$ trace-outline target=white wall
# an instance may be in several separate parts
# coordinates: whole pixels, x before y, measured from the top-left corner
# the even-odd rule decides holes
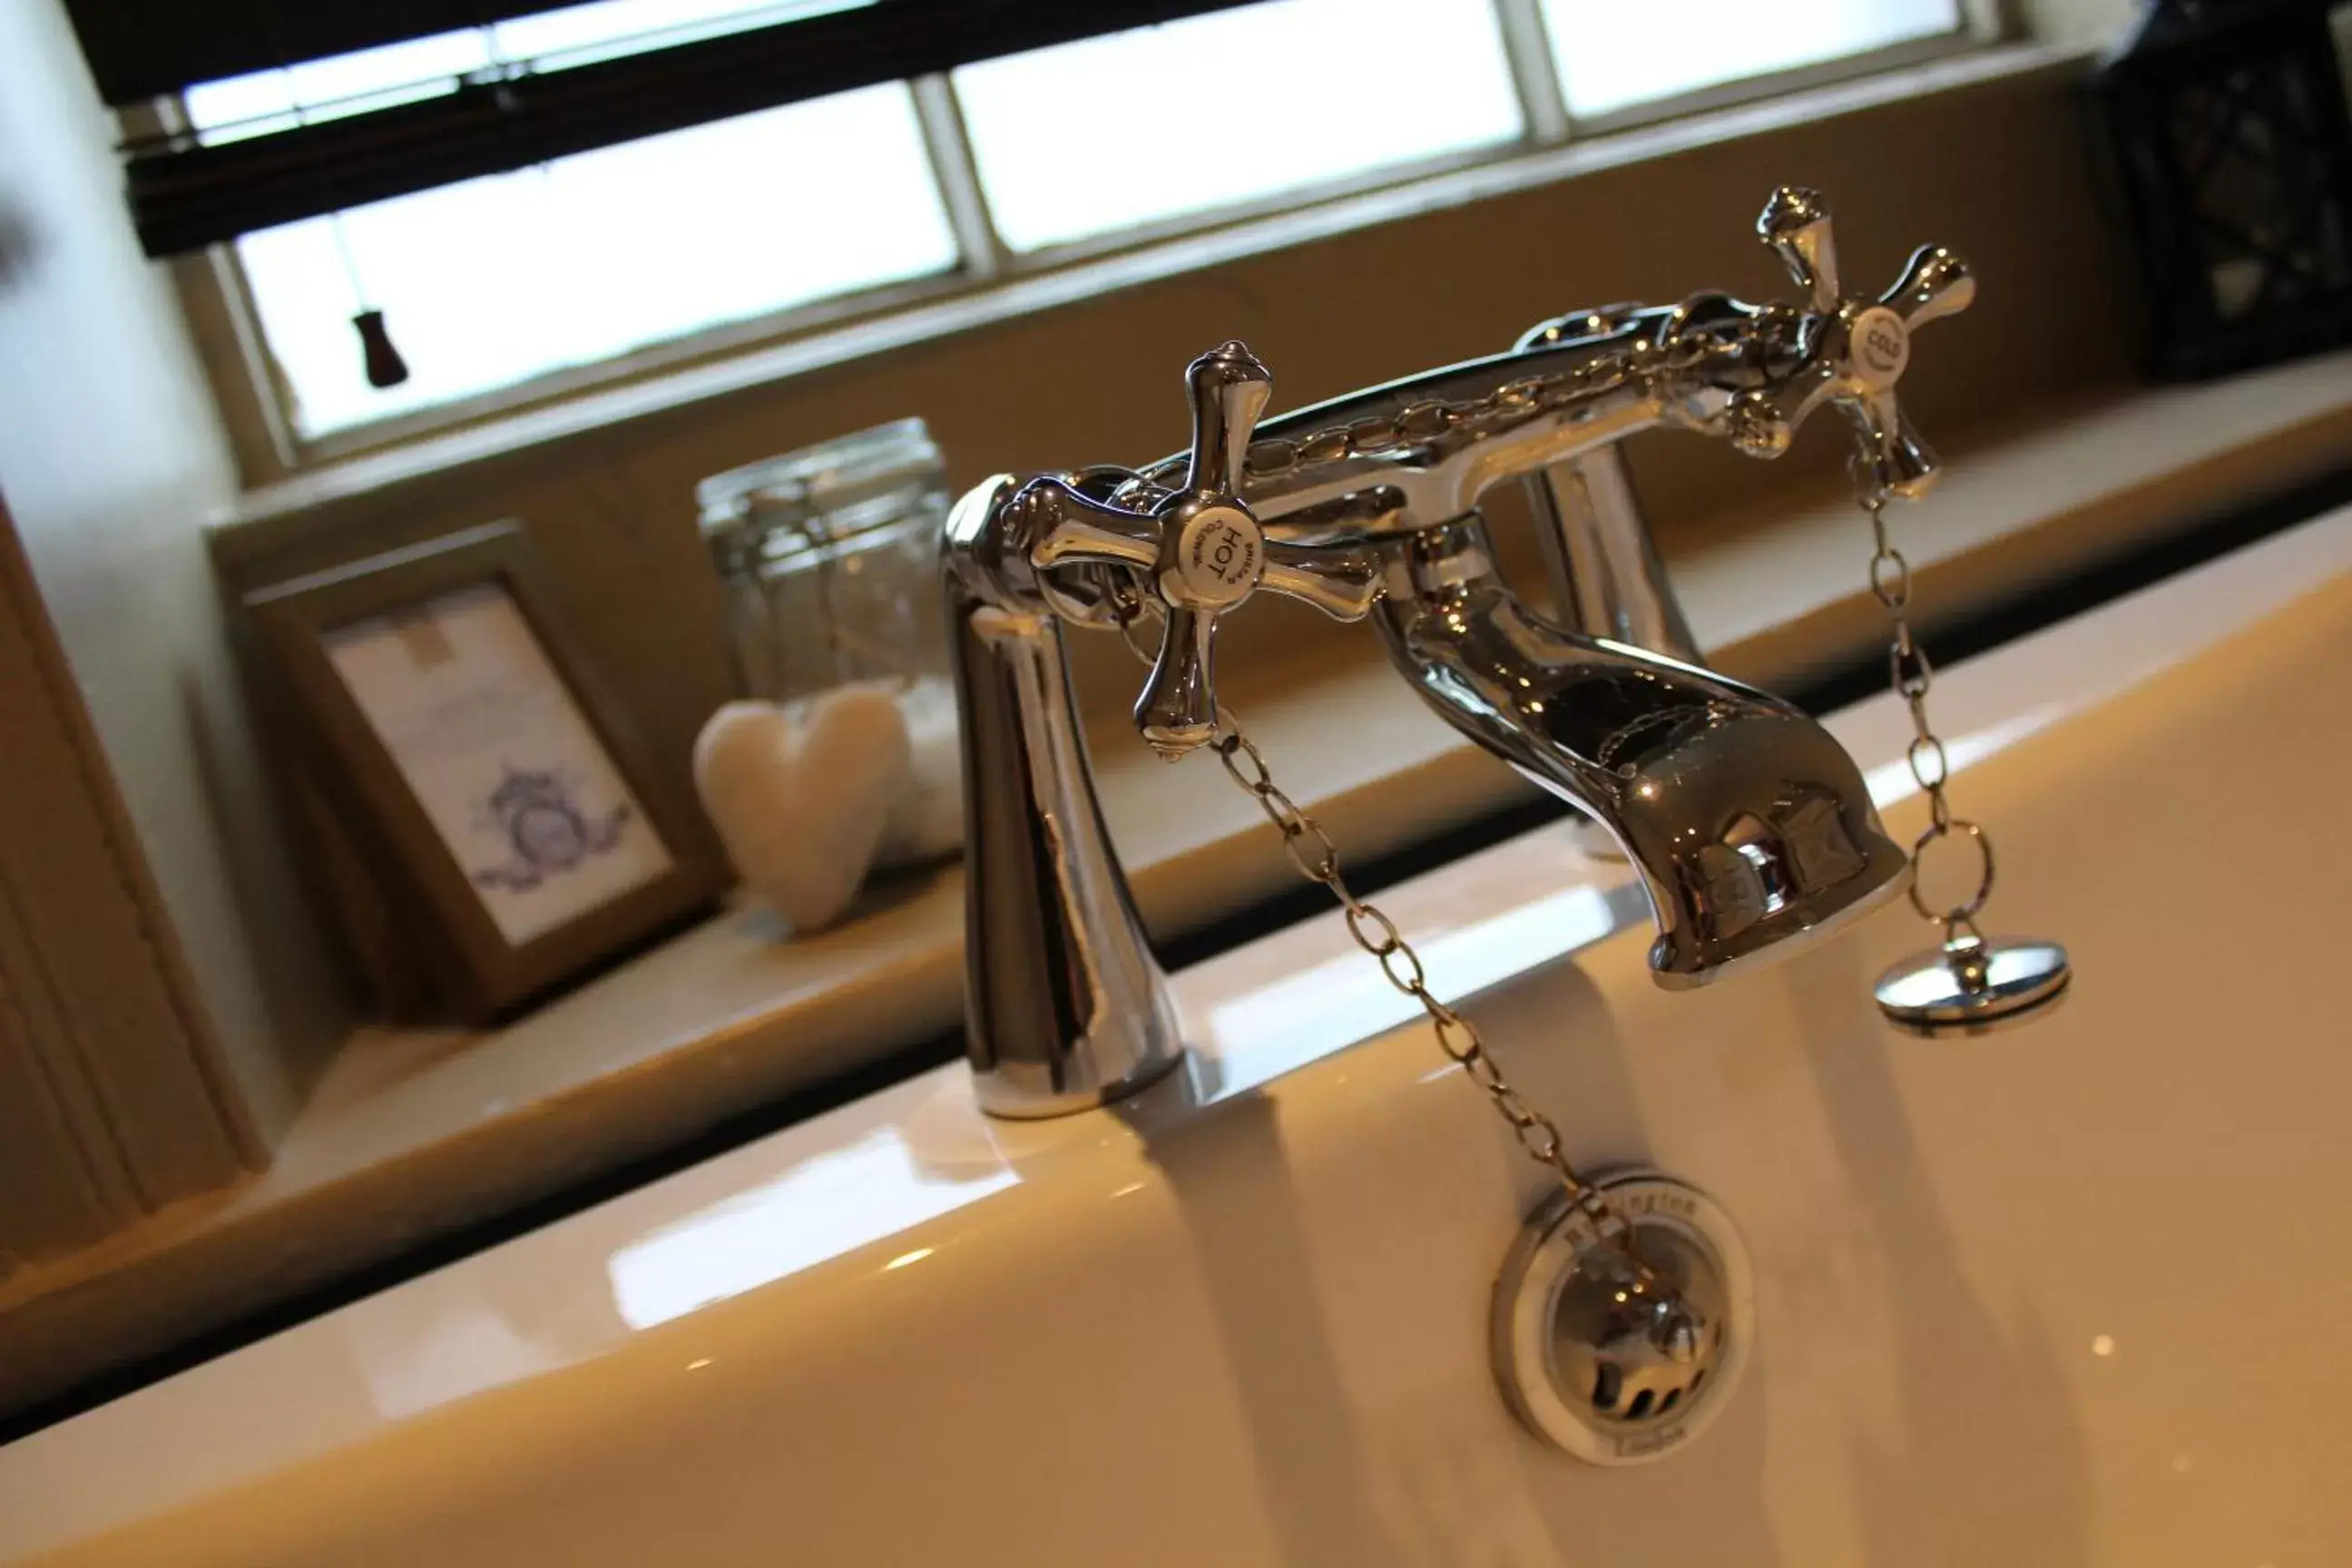
[[[0,483],[122,790],[228,1065],[267,1134],[284,1123],[306,1079],[341,1028],[326,963],[298,901],[230,663],[200,524],[235,493],[232,462],[163,271],[141,257],[121,198],[111,121],[100,105],[58,0],[0,0]]]

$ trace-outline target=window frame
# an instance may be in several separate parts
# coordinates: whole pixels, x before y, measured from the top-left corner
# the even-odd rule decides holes
[[[943,272],[859,289],[688,333],[589,363],[560,367],[488,391],[310,437],[301,435],[267,347],[248,284],[232,246],[219,245],[167,264],[246,488],[257,489],[333,465],[605,392],[1122,257],[1467,170],[1498,168],[1561,148],[1946,58],[2012,41],[2016,34],[2000,0],[1958,0],[1960,24],[1952,30],[1767,74],[1722,82],[1592,117],[1568,110],[1538,0],[1490,0],[1521,112],[1521,135],[1480,148],[1444,153],[1025,252],[1012,251],[995,232],[953,86],[944,73],[911,79],[907,85],[960,260]],[[126,136],[186,129],[178,99],[121,115]],[[1128,286],[1115,276],[1098,289]]]

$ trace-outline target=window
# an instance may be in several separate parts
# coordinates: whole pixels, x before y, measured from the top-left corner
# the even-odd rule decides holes
[[[923,89],[892,82],[685,130],[246,235],[232,247],[289,427],[305,443],[428,411],[497,394],[523,398],[563,384],[532,382],[738,322],[754,335],[791,329],[807,307],[878,309],[859,294],[887,285],[926,295],[995,275],[1067,264],[1071,247],[1093,247],[1517,150],[1588,123],[1822,61],[1864,67],[1889,48],[1966,37],[1958,0],[1269,0],[1256,5],[967,66]],[[209,142],[454,90],[460,78],[542,70],[863,3],[851,0],[601,0],[597,3],[188,89],[185,119]],[[369,385],[351,316],[380,308],[411,374],[392,388]]]
[[[1748,0],[1677,0],[1643,5],[1613,0],[1543,0],[1543,12],[1566,106],[1572,117],[1597,118],[1747,78],[1759,77],[1960,29],[1963,20],[1957,0],[1790,0],[1769,5]]]
[[[987,62],[953,72],[953,81],[996,232],[1012,249],[1023,251],[1236,205],[1405,163],[1517,141],[1524,128],[1492,0],[1286,0]]]
[[[907,87],[875,88],[678,132],[243,237],[234,247],[296,431],[306,438],[470,396],[691,333],[865,287],[950,270],[958,256]],[[451,88],[457,77],[526,58],[545,69],[697,26],[772,18],[777,8],[740,0],[603,0],[596,4],[192,89],[184,96],[189,122],[207,140],[254,134],[302,114],[345,112]],[[370,386],[349,319],[364,304],[383,310],[411,373],[403,384]]]
[[[958,258],[905,87],[893,85],[767,111],[356,209],[337,219],[313,219],[242,237],[236,245],[257,314],[305,437],[511,385],[533,376],[866,286],[947,271]],[[369,385],[349,321],[362,300],[383,310],[412,375],[385,390]]]

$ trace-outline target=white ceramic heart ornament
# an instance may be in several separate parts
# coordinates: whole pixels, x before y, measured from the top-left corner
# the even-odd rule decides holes
[[[742,880],[763,896],[797,932],[831,924],[847,910],[871,866],[892,807],[906,791],[912,761],[906,723],[887,685],[855,683],[827,691],[790,711],[763,701],[736,701],[723,706],[706,722],[695,747],[694,772],[701,801]]]

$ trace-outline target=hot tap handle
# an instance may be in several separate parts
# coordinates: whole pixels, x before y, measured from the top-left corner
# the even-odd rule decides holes
[[[1245,456],[1257,420],[1271,396],[1271,375],[1246,346],[1234,340],[1193,361],[1185,373],[1193,431],[1185,484],[1147,510],[1131,510],[1084,496],[1058,479],[1034,479],[1014,500],[1034,511],[1032,564],[1042,570],[1069,564],[1106,564],[1130,568],[1147,583],[1165,610],[1161,647],[1134,710],[1143,738],[1166,757],[1177,757],[1212,739],[1217,725],[1213,659],[1217,620],[1261,587],[1306,601],[1337,618],[1355,620],[1367,613],[1378,592],[1377,573],[1369,556],[1358,551],[1281,546],[1269,542],[1240,493]]]
[[[1798,425],[1824,400],[1837,404],[1853,422],[1858,440],[1857,472],[1867,500],[1915,499],[1930,486],[1937,468],[1933,456],[1904,414],[1893,392],[1908,363],[1912,331],[1927,321],[1968,309],[1976,287],[1967,262],[1946,247],[1932,246],[1916,250],[1895,282],[1874,300],[1842,293],[1832,216],[1819,192],[1785,186],[1774,193],[1758,221],[1758,235],[1778,256],[1804,292],[1805,352],[1799,364],[1773,383],[1735,395],[1725,413],[1732,439],[1751,455],[1774,456],[1786,449]]]
[[[1185,493],[1238,507],[1244,464],[1252,434],[1271,396],[1271,373],[1242,342],[1233,339],[1192,362],[1185,372],[1192,429]]]

